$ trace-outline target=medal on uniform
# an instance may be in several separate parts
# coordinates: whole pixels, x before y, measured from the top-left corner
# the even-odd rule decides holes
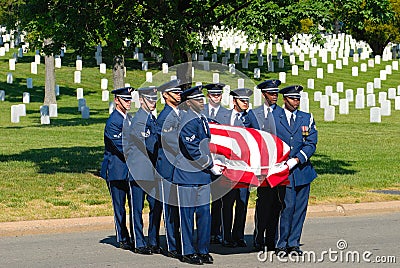
[[[308,136],[309,135],[308,126],[301,126],[302,131],[302,135],[304,136]]]

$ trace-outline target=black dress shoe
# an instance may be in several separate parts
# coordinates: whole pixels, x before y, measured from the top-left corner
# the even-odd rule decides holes
[[[183,255],[181,259],[182,262],[185,262],[191,264],[202,265],[203,263],[202,259],[196,254],[191,254],[187,255]]]
[[[206,254],[198,254],[198,255],[201,259],[203,263],[209,264],[213,264],[213,260],[212,256],[208,253]]]
[[[273,244],[268,244],[266,245],[267,251],[275,251],[276,248],[275,247]]]
[[[257,244],[256,243],[253,247],[253,252],[258,252],[262,251],[263,252],[265,251],[265,247],[261,245]]]
[[[134,248],[133,252],[136,253],[146,255],[152,255],[152,252],[150,248],[146,246],[144,247]]]
[[[150,246],[150,248],[153,254],[162,254],[163,250],[160,246],[151,245],[153,246]]]
[[[301,256],[303,255],[303,251],[299,248],[301,247],[295,246],[297,247],[292,247],[288,248],[288,254],[295,256]]]
[[[247,247],[247,242],[243,239],[239,239],[241,240],[236,241],[237,246],[240,247]]]
[[[123,249],[124,250],[131,250],[132,248],[131,244],[128,242],[119,242],[119,248]]]
[[[210,239],[210,244],[221,244],[221,237],[217,235],[217,236],[212,235]]]
[[[167,257],[176,258],[178,259],[179,257],[179,253],[175,250],[171,251],[167,251],[166,254]]]
[[[238,245],[234,242],[230,241],[223,240],[225,241],[222,241],[222,246],[232,248],[234,248]]]
[[[287,249],[285,248],[276,248],[275,253],[276,256],[280,258],[286,258],[288,256]]]

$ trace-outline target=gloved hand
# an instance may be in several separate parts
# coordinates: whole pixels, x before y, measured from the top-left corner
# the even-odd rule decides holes
[[[224,168],[224,167],[217,165],[214,164],[212,168],[210,169],[213,174],[217,176],[218,176],[222,175]]]
[[[286,165],[288,165],[289,169],[290,170],[297,165],[298,162],[297,161],[295,158],[293,158],[289,159],[287,162],[286,160]]]

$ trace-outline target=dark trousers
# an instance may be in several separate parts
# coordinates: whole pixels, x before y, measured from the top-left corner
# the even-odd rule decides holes
[[[274,188],[266,187],[257,187],[257,195],[255,211],[255,221],[254,242],[254,246],[266,247],[270,250],[274,249],[275,245],[275,240],[278,221],[279,215],[281,208],[281,204],[279,200],[278,192],[278,188],[283,186],[278,186]]]
[[[280,213],[280,216],[278,224],[277,239],[276,247],[282,248],[293,247],[299,246],[304,222],[305,220],[309,196],[310,188],[310,183],[305,185],[298,186],[292,187],[286,187],[281,191],[279,191],[279,195],[280,199],[284,201],[283,207]]]
[[[235,242],[244,239],[244,233],[249,195],[249,188],[236,188],[230,190],[226,195],[222,197],[222,232],[223,240],[229,242]],[[235,203],[235,217],[233,220],[233,207]],[[233,227],[231,226],[233,221]]]
[[[132,236],[135,247],[138,248],[150,245],[151,246],[159,246],[159,235],[160,223],[161,219],[162,207],[161,202],[156,199],[156,193],[153,191],[146,193],[145,191],[156,189],[154,182],[140,181],[139,184],[134,181],[131,184],[131,189],[132,195],[131,202],[131,206],[133,209],[133,217],[132,219],[134,232]],[[149,215],[148,238],[148,243],[146,242],[143,231],[143,217],[142,213],[144,206],[145,196],[149,204]]]
[[[116,235],[117,242],[124,242],[131,243],[130,235],[128,234],[133,234],[133,224],[130,220],[130,225],[129,232],[126,223],[126,211],[125,206],[127,199],[130,199],[131,193],[131,188],[128,181],[124,180],[117,180],[113,181],[107,181],[107,185],[111,196],[113,208],[114,216],[114,221],[115,225]],[[131,202],[128,201],[130,218],[132,219],[132,211]]]
[[[163,179],[161,182],[161,200],[163,208],[165,229],[166,233],[167,251],[179,251],[180,249],[179,221],[179,217],[177,195],[177,185],[173,184],[168,181]]]

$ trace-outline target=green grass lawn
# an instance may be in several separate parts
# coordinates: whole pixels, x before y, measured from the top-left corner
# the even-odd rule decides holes
[[[106,58],[107,74],[100,74],[94,60],[90,58],[83,58],[82,84],[73,84],[76,57],[67,53],[63,60],[63,67],[56,70],[57,83],[60,87],[60,95],[57,99],[58,109],[58,118],[51,118],[51,125],[41,125],[39,109],[43,102],[44,80],[44,58],[38,68],[38,75],[30,74],[30,63],[34,58],[33,53],[27,53],[16,65],[16,72],[8,70],[8,60],[15,51],[11,51],[4,57],[0,57],[0,89],[6,90],[6,101],[0,103],[0,212],[0,221],[10,221],[40,219],[112,215],[111,202],[105,182],[98,177],[103,151],[103,128],[108,115],[108,102],[102,102],[100,84],[102,78],[109,78],[109,91],[112,87],[111,61]],[[400,189],[400,119],[400,111],[394,111],[394,101],[392,101],[392,116],[382,118],[382,124],[369,124],[369,108],[356,110],[351,102],[349,115],[339,115],[337,106],[335,122],[324,122],[323,111],[313,99],[313,91],[319,90],[324,92],[325,86],[330,85],[335,89],[337,80],[344,82],[344,89],[352,89],[356,92],[358,87],[366,87],[367,82],[373,82],[373,77],[379,77],[379,71],[392,62],[382,62],[366,73],[359,72],[359,77],[351,77],[351,66],[360,66],[365,60],[354,64],[350,57],[348,65],[330,75],[326,73],[326,64],[317,66],[325,69],[324,79],[316,79],[316,68],[311,67],[311,71],[303,71],[302,62],[297,62],[299,66],[299,76],[292,76],[288,63],[283,69],[275,68],[275,73],[265,72],[265,65],[261,69],[261,79],[251,81],[256,84],[267,78],[278,78],[278,72],[287,71],[287,82],[283,86],[291,84],[300,84],[307,86],[307,78],[315,78],[315,90],[307,90],[310,98],[310,110],[314,115],[319,133],[319,139],[316,155],[311,159],[319,175],[312,185],[310,204],[333,203],[353,203],[358,202],[400,199],[399,195],[386,195],[370,192],[377,189]],[[127,72],[126,82],[135,87],[140,86],[145,80],[146,71],[140,71],[140,63],[133,59],[126,58]],[[10,123],[10,105],[22,103],[22,92],[31,92],[31,103],[26,104],[27,116],[20,118],[20,123]],[[76,90],[79,86],[84,89],[84,96],[90,109],[90,119],[82,120],[77,108]],[[382,91],[400,85],[400,71],[393,71],[386,81],[382,82]],[[235,66],[251,79],[258,62],[253,54],[248,70],[241,70],[241,63]],[[162,66],[149,60],[151,70],[154,74],[160,72]],[[26,89],[26,80],[29,77],[33,78],[34,89]],[[6,76],[9,71],[13,74],[14,84],[6,84]],[[254,191],[249,205],[254,206]],[[226,83],[236,82],[219,80]],[[286,55],[285,62],[290,62]],[[163,109],[160,103],[158,110]],[[345,93],[340,93],[342,99]]]

